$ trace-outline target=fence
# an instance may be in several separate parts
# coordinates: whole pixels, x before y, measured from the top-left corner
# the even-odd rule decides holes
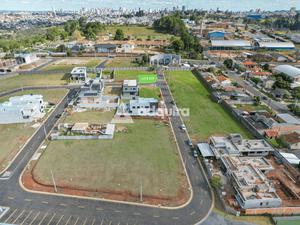
[[[113,135],[107,135],[91,136],[86,136],[82,135],[74,136],[59,136],[55,134],[52,134],[51,136],[51,140],[104,140],[113,139]]]

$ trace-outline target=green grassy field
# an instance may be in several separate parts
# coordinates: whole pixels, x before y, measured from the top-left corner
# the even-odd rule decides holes
[[[139,95],[140,97],[149,98],[154,98],[158,99],[160,98],[159,94],[160,96],[160,89],[157,87],[147,86],[143,86],[140,88]]]
[[[14,157],[27,140],[33,133],[35,129],[31,127],[34,123],[29,123],[25,124],[16,124],[0,125],[0,145],[1,149],[0,154],[0,170],[6,167],[9,161],[14,158]],[[28,92],[27,91],[15,93],[13,96],[15,96],[32,93],[33,94],[41,94],[44,96],[44,100],[49,102],[58,103],[61,98],[67,93],[67,90],[60,89],[62,90],[35,90]],[[7,96],[2,98],[0,98],[0,102],[7,100]]]
[[[66,116],[65,118],[62,118],[64,123],[74,123],[79,122],[96,123],[100,124],[104,123],[108,123],[111,122],[115,112],[113,111],[103,111],[105,112],[100,111],[92,110],[94,111],[76,112],[74,113]]]
[[[184,120],[193,138],[199,140],[208,139],[212,135],[226,135],[230,133],[241,133],[245,137],[251,137],[250,133],[244,129],[241,125],[230,116],[228,112],[223,109],[221,105],[212,101],[210,97],[210,94],[203,84],[189,71],[178,71],[174,72],[168,72],[166,75],[170,88],[174,96],[176,102],[179,108],[190,108],[190,117],[184,117]]]
[[[0,92],[6,91],[17,88],[21,88],[27,86],[37,86],[58,85],[62,85],[66,83],[66,80],[64,80],[64,74],[33,74],[31,75],[21,75],[14,77],[10,77],[5,79],[1,79],[0,82]]]
[[[90,140],[68,141],[52,141],[38,162],[33,172],[34,176],[38,181],[52,186],[51,176],[49,171],[52,169],[58,185],[66,185],[70,187],[98,190],[129,192],[138,195],[142,182],[144,195],[167,197],[173,197],[177,195],[185,180],[181,163],[179,159],[177,148],[169,127],[161,122],[149,120],[135,120],[133,124],[116,125],[121,129],[128,129],[122,132],[117,132],[113,140]]]
[[[281,220],[283,221],[278,221],[276,225],[299,225],[300,224],[300,220],[288,221],[287,221]]]
[[[246,104],[242,105],[235,105],[237,109],[250,112],[253,111],[261,110],[265,110],[269,112],[271,112],[270,107],[269,109],[266,105],[262,105],[262,104],[257,106],[252,104]]]
[[[138,80],[138,76],[142,74],[153,74],[153,72],[152,71],[148,71],[132,70],[125,70],[123,71],[116,71],[115,74],[115,80],[121,80],[130,79],[134,79]]]
[[[137,38],[143,39],[147,39],[150,35],[151,39],[154,39],[167,40],[171,38],[173,36],[172,35],[156,32],[155,30],[150,27],[140,26],[128,26],[117,25],[113,26],[108,26],[105,31],[104,31],[99,34],[104,35],[110,33],[114,35],[117,29],[122,29],[125,35],[125,37],[127,36],[131,36],[132,38],[139,39]]]
[[[123,57],[121,58],[116,58],[109,60],[109,61],[105,66],[109,68],[126,67],[138,67],[139,65],[133,61],[136,59],[132,58]]]
[[[91,58],[66,58],[67,61],[63,60],[60,60],[51,64],[47,65],[47,66],[42,68],[41,71],[70,71],[75,67],[84,67],[93,68],[100,64],[103,60],[99,59]]]

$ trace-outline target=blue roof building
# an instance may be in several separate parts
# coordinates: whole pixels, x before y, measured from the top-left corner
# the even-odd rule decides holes
[[[209,40],[224,40],[225,36],[225,32],[223,31],[212,31],[208,33],[208,36]]]

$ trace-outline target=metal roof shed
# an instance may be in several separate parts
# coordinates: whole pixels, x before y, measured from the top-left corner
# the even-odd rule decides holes
[[[210,147],[208,143],[200,143],[198,144],[197,145],[198,149],[200,150],[201,154],[204,158],[211,157],[215,157],[215,156]]]

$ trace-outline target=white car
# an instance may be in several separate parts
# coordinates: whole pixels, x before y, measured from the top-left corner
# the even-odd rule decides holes
[[[178,127],[182,130],[186,130],[186,126],[183,124]]]

